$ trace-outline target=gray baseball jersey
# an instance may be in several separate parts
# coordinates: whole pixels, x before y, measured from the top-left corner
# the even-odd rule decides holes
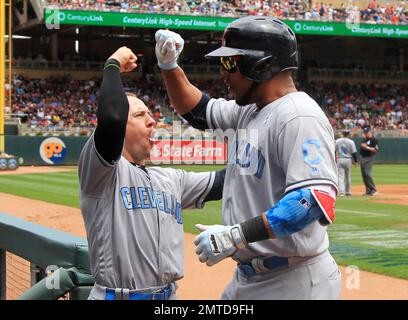
[[[335,144],[336,151],[340,159],[341,158],[352,158],[352,154],[357,152],[356,147],[354,141],[348,138],[340,138],[336,140],[336,146]]]
[[[333,130],[327,118],[315,101],[304,92],[296,92],[287,95],[258,110],[254,104],[243,107],[238,106],[235,102],[222,99],[211,99],[207,105],[207,123],[210,128],[221,128],[224,132],[230,129],[237,129],[234,140],[229,147],[228,162],[223,191],[223,223],[229,225],[239,223],[257,216],[269,209],[287,193],[295,189],[312,185],[330,185],[337,189],[337,169],[335,161],[335,144]],[[324,252],[329,245],[326,229],[316,221],[301,231],[284,238],[262,241],[250,244],[248,248],[241,250],[234,258],[244,260],[250,259],[256,256],[311,256]]]
[[[131,164],[123,156],[113,165],[107,164],[97,152],[92,135],[81,153],[79,164],[81,207],[87,234],[92,272],[98,284],[112,288],[126,288],[134,290],[161,286],[183,277],[184,254],[182,208],[203,207],[203,201],[213,185],[215,172],[195,173],[168,168],[151,167],[144,170]]]

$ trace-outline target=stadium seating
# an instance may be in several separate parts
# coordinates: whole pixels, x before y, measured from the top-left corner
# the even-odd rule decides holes
[[[101,79],[81,80],[73,79],[69,76],[52,76],[47,79],[30,79],[26,77],[16,75],[13,80],[13,104],[11,114],[19,115],[27,129],[49,130],[54,131],[70,129],[75,131],[82,130],[87,134],[95,127],[98,91]],[[311,82],[307,84],[298,84],[299,89],[305,91],[317,100],[328,116],[330,121],[335,129],[349,128],[350,129],[359,128],[368,124],[378,129],[385,130],[408,130],[408,86],[384,84],[346,84],[315,82]],[[180,118],[170,109],[162,80],[141,78],[134,80],[125,80],[125,89],[136,93],[139,97],[143,99],[160,125],[167,126]],[[211,96],[232,98],[220,80],[193,80],[194,84]]]

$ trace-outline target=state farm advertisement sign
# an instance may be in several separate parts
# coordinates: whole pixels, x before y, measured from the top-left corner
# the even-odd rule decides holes
[[[192,164],[224,164],[227,158],[227,148],[226,144],[217,141],[209,140],[160,140],[155,142],[150,154],[150,159],[152,163],[157,164],[169,163]]]

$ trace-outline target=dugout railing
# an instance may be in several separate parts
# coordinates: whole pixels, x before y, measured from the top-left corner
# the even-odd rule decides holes
[[[37,224],[0,212],[0,300],[8,299],[29,300],[50,300],[63,299],[82,300],[87,298],[94,282],[90,269],[88,251],[88,245],[86,239]],[[8,294],[8,289],[19,293],[12,296]]]
[[[343,78],[347,80],[351,78],[362,78],[367,79],[366,83],[372,83],[373,79],[402,80],[408,79],[408,72],[404,71],[395,70],[367,69],[346,69],[324,68],[307,68],[308,78],[311,79],[314,77],[320,77],[331,78],[336,79]],[[385,83],[385,80],[381,81]]]

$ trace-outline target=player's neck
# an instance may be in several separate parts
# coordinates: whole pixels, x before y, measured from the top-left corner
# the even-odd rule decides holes
[[[262,109],[262,108],[276,100],[280,99],[288,94],[298,91],[294,85],[293,83],[290,84],[277,86],[273,86],[269,85],[264,88],[259,88],[259,90],[263,93],[259,97],[256,102],[258,109]]]
[[[124,158],[130,162],[131,164],[139,166],[145,166],[145,159],[137,159],[130,154],[126,149],[124,149],[123,154]]]
[[[257,87],[255,95],[253,95],[257,97],[256,102],[258,109],[261,109],[265,106],[289,94],[297,91],[290,72],[286,71],[278,74],[271,79],[260,83]]]

